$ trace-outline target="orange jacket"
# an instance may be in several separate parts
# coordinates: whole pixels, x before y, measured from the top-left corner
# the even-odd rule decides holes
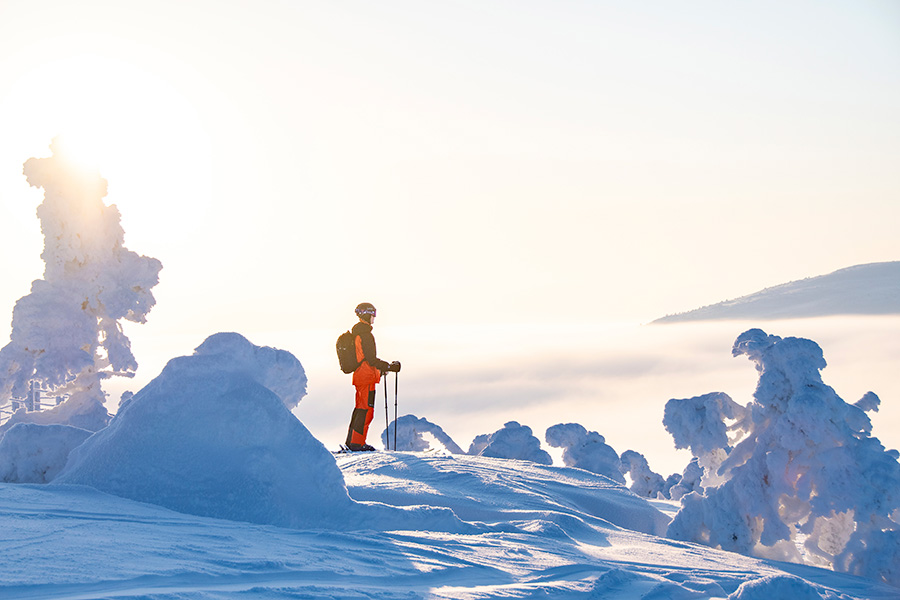
[[[386,370],[390,366],[387,362],[377,358],[376,344],[371,325],[360,321],[351,330],[355,337],[356,357],[361,365],[353,372],[352,380],[353,386],[364,386],[377,384],[380,380],[381,372]]]

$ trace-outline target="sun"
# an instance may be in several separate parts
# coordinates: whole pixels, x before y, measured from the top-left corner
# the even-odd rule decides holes
[[[130,236],[151,237],[166,229],[174,214],[195,218],[207,211],[211,202],[211,143],[202,111],[195,100],[166,75],[121,58],[93,53],[86,53],[42,62],[34,67],[14,85],[15,109],[21,116],[19,137],[38,141],[46,150],[52,139],[74,164],[101,174],[109,183],[108,202],[117,204],[123,216],[123,225]]]

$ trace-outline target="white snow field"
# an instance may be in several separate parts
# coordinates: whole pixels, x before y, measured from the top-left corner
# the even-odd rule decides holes
[[[215,334],[189,356],[172,360],[161,374],[126,403],[110,424],[73,450],[60,474],[47,484],[0,483],[0,598],[74,600],[112,598],[179,599],[366,598],[389,599],[564,598],[671,599],[897,599],[899,588],[819,568],[757,559],[662,537],[675,505],[644,500],[609,478],[584,470],[495,457],[406,452],[333,455],[287,410],[305,391],[306,380],[299,362],[287,352],[253,345],[238,334]],[[42,444],[60,449],[35,432],[48,426],[17,424],[17,456],[31,466],[37,463],[27,448]],[[58,453],[46,458],[43,471],[50,474],[62,463]],[[49,435],[71,435],[70,429],[58,428]]]
[[[133,598],[162,599],[379,598],[597,598],[886,599],[898,597],[898,589],[817,568],[759,560],[654,536],[634,529],[652,529],[664,518],[648,504],[609,480],[575,469],[550,467],[503,459],[411,453],[381,453],[338,457],[352,496],[401,506],[419,502],[451,509],[465,522],[451,529],[443,518],[380,530],[379,506],[360,502],[360,508],[374,508],[370,519],[360,512],[343,528],[287,528],[190,515],[72,485],[0,484],[0,598],[7,600]]]

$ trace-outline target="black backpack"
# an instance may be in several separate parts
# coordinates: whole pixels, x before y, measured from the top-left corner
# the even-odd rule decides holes
[[[357,360],[356,354],[355,337],[350,331],[346,331],[337,338],[336,349],[340,367],[343,373],[348,374],[352,373],[358,368],[360,364]]]

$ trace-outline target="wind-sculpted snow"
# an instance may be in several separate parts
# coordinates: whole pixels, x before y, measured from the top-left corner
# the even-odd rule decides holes
[[[505,424],[503,428],[493,433],[480,435],[473,440],[467,453],[472,455],[511,459],[524,460],[546,465],[552,464],[552,457],[540,447],[540,440],[534,436],[530,427],[521,425],[513,420]]]
[[[269,347],[255,346],[238,333],[218,333],[206,339],[195,351],[189,361],[176,360],[171,365],[173,370],[181,369],[183,363],[186,363],[188,372],[201,368],[201,364],[205,362],[204,368],[246,374],[277,395],[289,410],[295,408],[306,394],[307,388],[307,377],[299,360],[287,351]]]
[[[46,483],[54,479],[63,468],[72,449],[83,443],[92,433],[86,430],[64,425],[41,425],[30,423],[20,423],[11,428],[0,437],[0,481],[16,483]]]
[[[463,454],[463,451],[441,427],[424,418],[420,418],[413,415],[405,415],[397,419],[396,424],[392,422],[381,435],[382,443],[394,450],[419,452],[428,451],[445,451],[455,454]],[[394,429],[396,425],[396,449],[394,445],[395,436]]]
[[[855,405],[847,404],[822,380],[820,371],[826,364],[820,347],[809,339],[775,337],[755,328],[737,337],[732,354],[747,357],[755,363],[760,378],[752,402],[744,409],[723,394],[711,394],[688,400],[673,400],[667,405],[665,424],[680,447],[689,447],[708,470],[703,480],[704,494],[689,493],[667,532],[672,538],[697,541],[728,550],[826,566],[900,585],[900,522],[900,465],[897,451],[886,451],[877,438],[871,437],[872,425],[864,409],[876,409],[880,401],[871,392]]]
[[[658,535],[663,534],[670,519],[622,486],[604,477],[581,470],[473,456],[397,455],[378,454],[374,456],[339,457],[351,496],[358,500],[376,501],[395,506],[429,505],[451,508],[464,521],[504,522],[511,521],[520,522],[525,528],[543,521],[548,535],[562,534],[575,535],[592,527],[606,528],[611,524],[635,531]]]
[[[122,406],[114,421],[73,452],[58,482],[84,484],[109,493],[193,514],[289,526],[333,523],[341,521],[353,506],[331,453],[288,411],[305,389],[305,376],[298,360],[285,351],[256,347],[238,334],[218,334],[207,339],[192,356],[172,359],[158,377]]]
[[[25,164],[24,172],[30,185],[44,189],[44,201],[36,208],[44,238],[44,278],[33,282],[30,294],[20,299],[14,307],[10,341],[0,352],[0,404],[10,398],[25,398],[32,380],[48,387],[58,396],[68,398],[62,406],[38,414],[41,423],[63,423],[94,430],[104,427],[108,420],[101,383],[102,379],[117,375],[132,376],[138,366],[120,323],[122,319],[142,324],[155,302],[151,290],[157,283],[162,264],[156,259],[138,255],[125,247],[118,209],[103,202],[108,183],[98,173],[79,168],[62,153],[57,139],[53,141],[50,158],[31,158]],[[35,419],[22,408],[6,426]]]
[[[824,598],[813,585],[797,577],[782,575],[775,575],[753,580],[742,584],[735,593],[729,596],[729,600],[771,600],[775,599],[796,600],[820,600]]]

